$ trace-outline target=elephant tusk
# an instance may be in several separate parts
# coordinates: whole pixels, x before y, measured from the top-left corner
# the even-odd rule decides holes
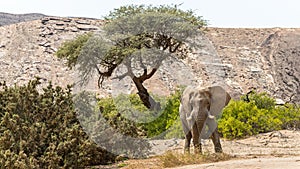
[[[210,114],[210,112],[208,112],[208,118],[210,119],[214,119],[215,117],[215,116]]]

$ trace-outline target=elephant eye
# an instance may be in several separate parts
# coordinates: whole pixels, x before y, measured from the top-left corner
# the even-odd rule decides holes
[[[209,105],[210,104],[208,99],[201,98],[200,101],[201,104],[205,105]]]
[[[209,107],[210,105],[210,103],[208,99],[203,99],[203,103],[204,105]]]

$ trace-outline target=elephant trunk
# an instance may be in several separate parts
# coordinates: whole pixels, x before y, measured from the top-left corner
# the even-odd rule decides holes
[[[207,118],[207,114],[203,112],[200,112],[198,118],[196,120],[197,128],[199,135],[199,139],[201,139],[202,132],[205,128],[205,126]]]

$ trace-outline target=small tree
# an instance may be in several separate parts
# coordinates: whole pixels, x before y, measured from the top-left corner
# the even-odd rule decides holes
[[[122,70],[116,78],[120,80],[127,76],[131,78],[137,88],[139,96],[145,106],[151,110],[156,110],[160,109],[160,104],[156,102],[149,94],[147,90],[143,84],[146,80],[151,78],[157,71],[163,60],[170,58],[180,59],[185,58],[192,49],[200,46],[197,40],[201,33],[200,28],[206,27],[206,21],[195,15],[193,11],[184,11],[175,6],[161,6],[157,7],[140,5],[141,6],[130,5],[132,6],[123,6],[112,11],[105,19],[106,23],[103,28],[101,33],[85,35],[81,35],[74,40],[64,43],[62,47],[56,53],[59,58],[66,58],[68,61],[68,67],[73,68],[76,64],[80,73],[82,84],[86,83],[95,70],[99,74],[98,86],[101,87],[105,78],[111,77],[114,72]],[[80,53],[77,52],[80,48]]]

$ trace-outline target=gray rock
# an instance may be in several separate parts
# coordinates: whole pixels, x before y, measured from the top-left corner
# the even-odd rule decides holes
[[[87,25],[76,25],[76,26],[79,30],[86,31],[92,31],[99,30],[99,28],[95,26]]]
[[[1,58],[5,56],[5,52],[0,52],[0,58]]]
[[[0,26],[8,25],[13,24],[19,23],[22,22],[30,21],[40,19],[46,16],[47,15],[37,13],[21,14],[13,14],[0,12]]]

